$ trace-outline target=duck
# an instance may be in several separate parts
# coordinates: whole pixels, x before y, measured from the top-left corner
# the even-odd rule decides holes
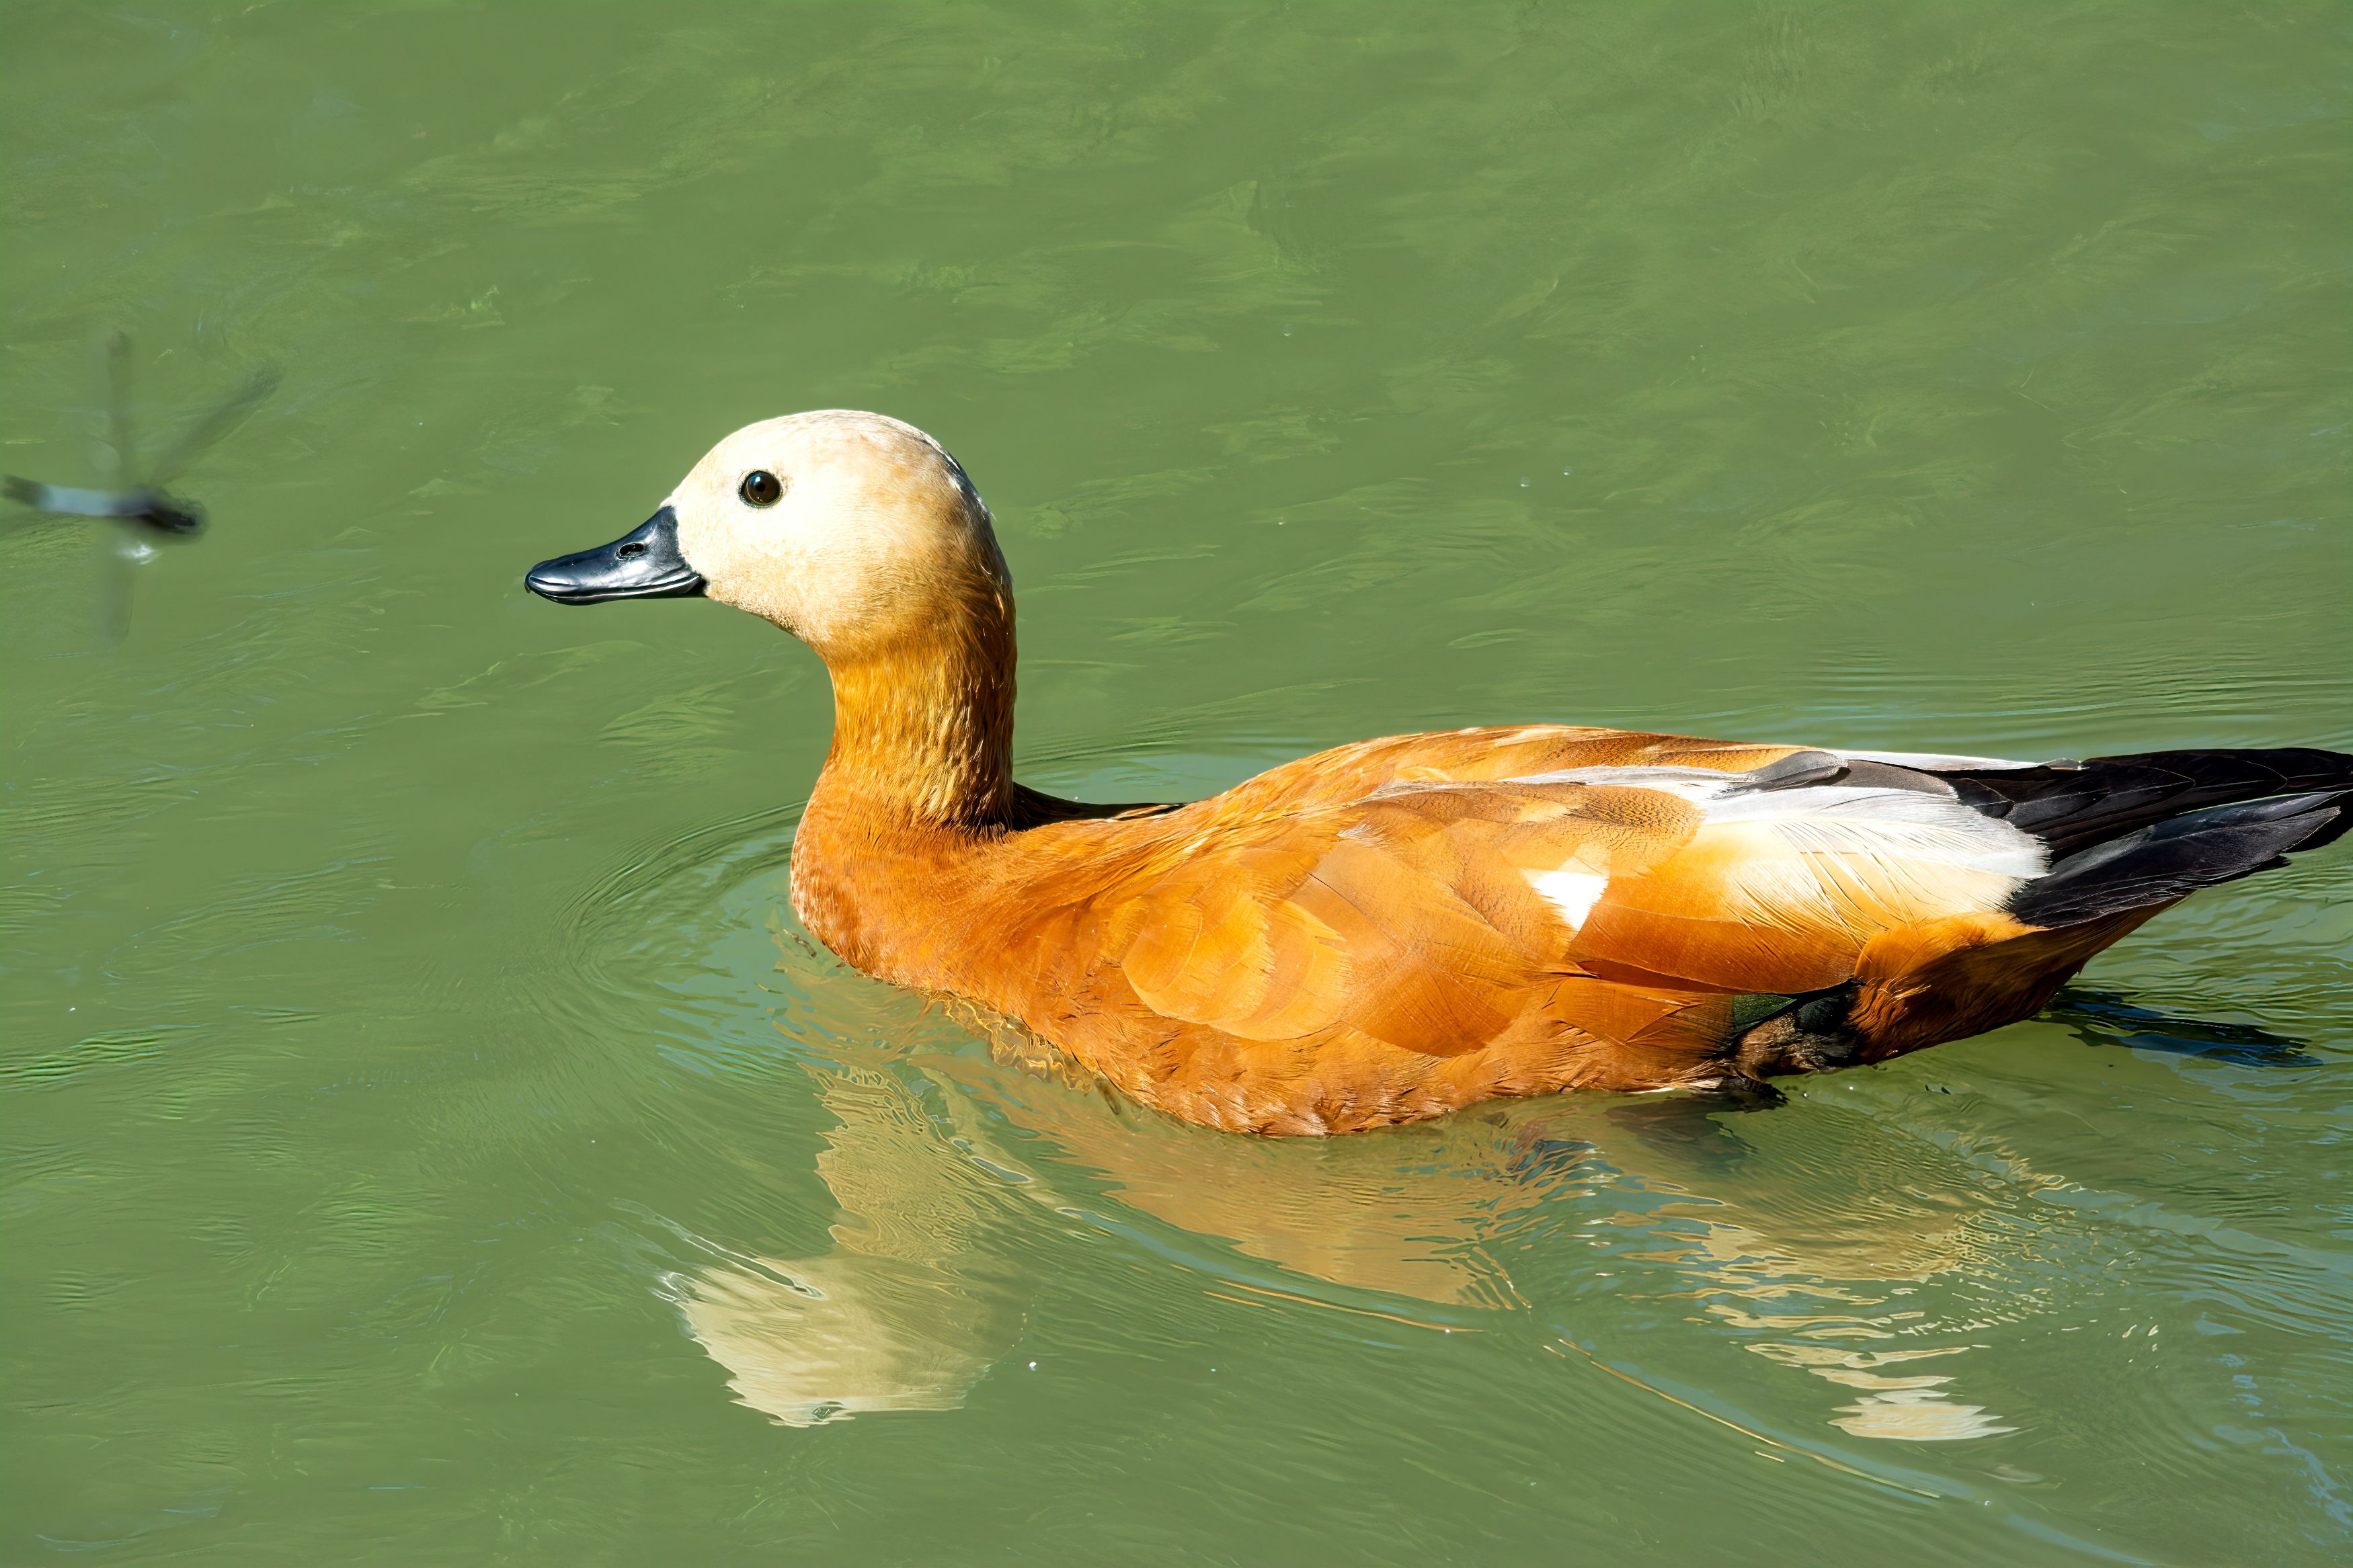
[[[821,409],[747,425],[714,445],[646,521],[611,543],[539,563],[526,588],[562,605],[700,596],[755,615],[806,644],[830,674],[834,731],[790,849],[789,901],[807,931],[858,972],[971,1007],[1133,1102],[1210,1128],[1275,1136],[1338,1134],[1415,1121],[1501,1097],[1679,1090],[1752,1103],[1779,1099],[1772,1079],[1872,1065],[2031,1017],[2093,957],[2191,893],[2267,869],[2338,837],[2353,819],[2353,755],[2316,748],[2190,749],[2039,762],[1719,740],[1537,721],[1368,739],[1285,763],[1206,800],[1134,805],[1071,802],[1017,782],[1013,766],[1016,651],[1013,587],[990,511],[962,465],[931,435],[879,413]]]

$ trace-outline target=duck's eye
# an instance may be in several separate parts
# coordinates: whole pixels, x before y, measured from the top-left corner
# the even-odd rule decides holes
[[[784,495],[786,482],[766,470],[755,470],[745,476],[739,488],[739,494],[744,501],[752,506],[764,508],[774,505]]]

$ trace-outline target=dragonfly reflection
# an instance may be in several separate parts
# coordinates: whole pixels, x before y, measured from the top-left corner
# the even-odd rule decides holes
[[[142,467],[131,410],[132,346],[127,335],[115,331],[105,342],[107,405],[104,442],[111,454],[112,486],[99,489],[61,486],[0,474],[0,494],[48,516],[98,520],[106,531],[101,627],[110,642],[119,642],[127,631],[132,569],[153,556],[156,539],[193,537],[204,529],[207,518],[202,506],[166,489],[197,457],[243,423],[274,390],[280,377],[274,368],[255,372],[212,410],[192,423],[152,466]]]

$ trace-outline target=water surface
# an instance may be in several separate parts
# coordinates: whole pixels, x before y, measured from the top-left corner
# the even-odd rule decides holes
[[[195,1563],[2325,1563],[2352,1545],[2347,1108],[2353,1096],[2353,857],[2342,848],[2199,900],[2107,954],[2048,1016],[1733,1115],[1660,1099],[1549,1100],[1324,1144],[1221,1138],[999,1062],[964,1021],[846,973],[795,927],[783,870],[829,713],[814,659],[750,618],[685,600],[570,612],[525,596],[522,567],[631,528],[719,434],[797,407],[881,408],[939,434],[992,502],[1021,595],[1024,778],[1072,795],[1175,798],[1327,744],[1409,729],[1553,719],[1835,745],[2021,754],[2349,741],[2347,37],[2342,8],[2307,6],[611,6],[496,5],[12,5],[0,67],[0,467],[71,484],[96,478],[93,341],[117,322],[139,343],[143,424],[159,434],[265,362],[287,371],[279,396],[189,479],[216,526],[142,569],[128,641],[97,637],[91,542],[69,525],[10,535],[0,587],[5,702],[6,1024],[0,1053],[0,1558]]]

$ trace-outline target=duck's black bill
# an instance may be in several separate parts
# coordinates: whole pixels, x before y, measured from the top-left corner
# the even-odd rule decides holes
[[[665,506],[639,527],[613,543],[538,563],[525,575],[525,586],[533,593],[562,604],[585,605],[628,598],[702,595],[706,582],[685,563],[677,541],[677,518],[672,509]]]

